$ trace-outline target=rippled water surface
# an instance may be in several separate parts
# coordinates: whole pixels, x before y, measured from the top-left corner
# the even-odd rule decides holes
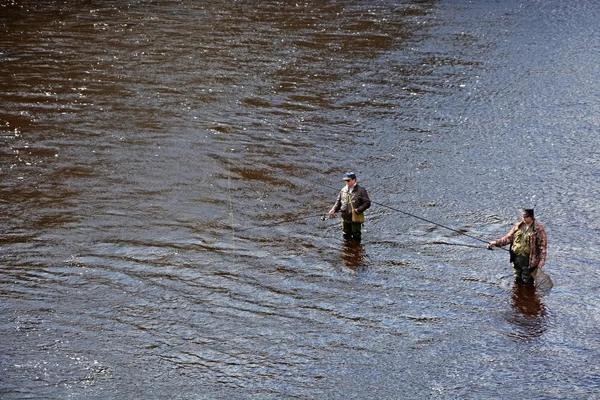
[[[597,150],[600,121],[599,3],[592,1],[260,1],[44,1],[0,0],[0,397],[8,399],[43,398],[261,398],[315,398],[480,399],[484,398],[589,399],[600,397],[599,311],[600,156]],[[486,251],[484,242],[506,234],[522,206],[533,206],[550,239],[546,270],[556,285],[549,293],[515,284],[505,250]],[[343,242],[338,221],[318,217],[330,209],[347,170],[355,171],[375,202],[367,215],[362,244]]]

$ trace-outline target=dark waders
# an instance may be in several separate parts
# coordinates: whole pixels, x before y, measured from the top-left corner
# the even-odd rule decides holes
[[[532,283],[534,282],[533,278],[531,274],[536,268],[529,268],[529,256],[524,256],[514,255],[513,265],[515,272],[515,277],[517,281],[525,283]]]
[[[350,221],[346,221],[342,220],[342,227],[343,237],[346,239],[354,239],[360,242],[361,238],[361,228],[362,224],[358,223],[354,223]]]

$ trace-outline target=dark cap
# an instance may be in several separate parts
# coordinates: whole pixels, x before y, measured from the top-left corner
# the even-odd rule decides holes
[[[526,208],[522,209],[522,216],[525,217],[529,217],[534,218],[534,209],[529,209]]]
[[[351,172],[347,172],[345,175],[344,180],[347,181],[356,179],[356,177],[355,173]]]

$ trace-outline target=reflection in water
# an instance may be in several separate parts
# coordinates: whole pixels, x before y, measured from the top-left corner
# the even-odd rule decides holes
[[[341,255],[341,258],[344,264],[349,268],[354,270],[358,270],[365,267],[364,262],[366,256],[365,251],[363,245],[358,241],[351,239],[346,239],[344,243]]]
[[[546,330],[545,324],[546,310],[534,286],[515,282],[511,299],[511,304],[514,311],[510,318],[510,322],[518,327],[520,332],[515,332],[514,336],[523,339],[531,339],[541,336]]]

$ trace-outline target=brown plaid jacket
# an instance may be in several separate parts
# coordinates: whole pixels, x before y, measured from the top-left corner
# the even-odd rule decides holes
[[[545,229],[542,224],[534,220],[533,225],[533,233],[530,238],[530,244],[529,267],[532,268],[545,264],[547,252],[547,237]],[[512,243],[515,232],[524,224],[523,220],[519,222],[515,223],[511,230],[503,237],[493,242],[494,246],[504,246]]]

